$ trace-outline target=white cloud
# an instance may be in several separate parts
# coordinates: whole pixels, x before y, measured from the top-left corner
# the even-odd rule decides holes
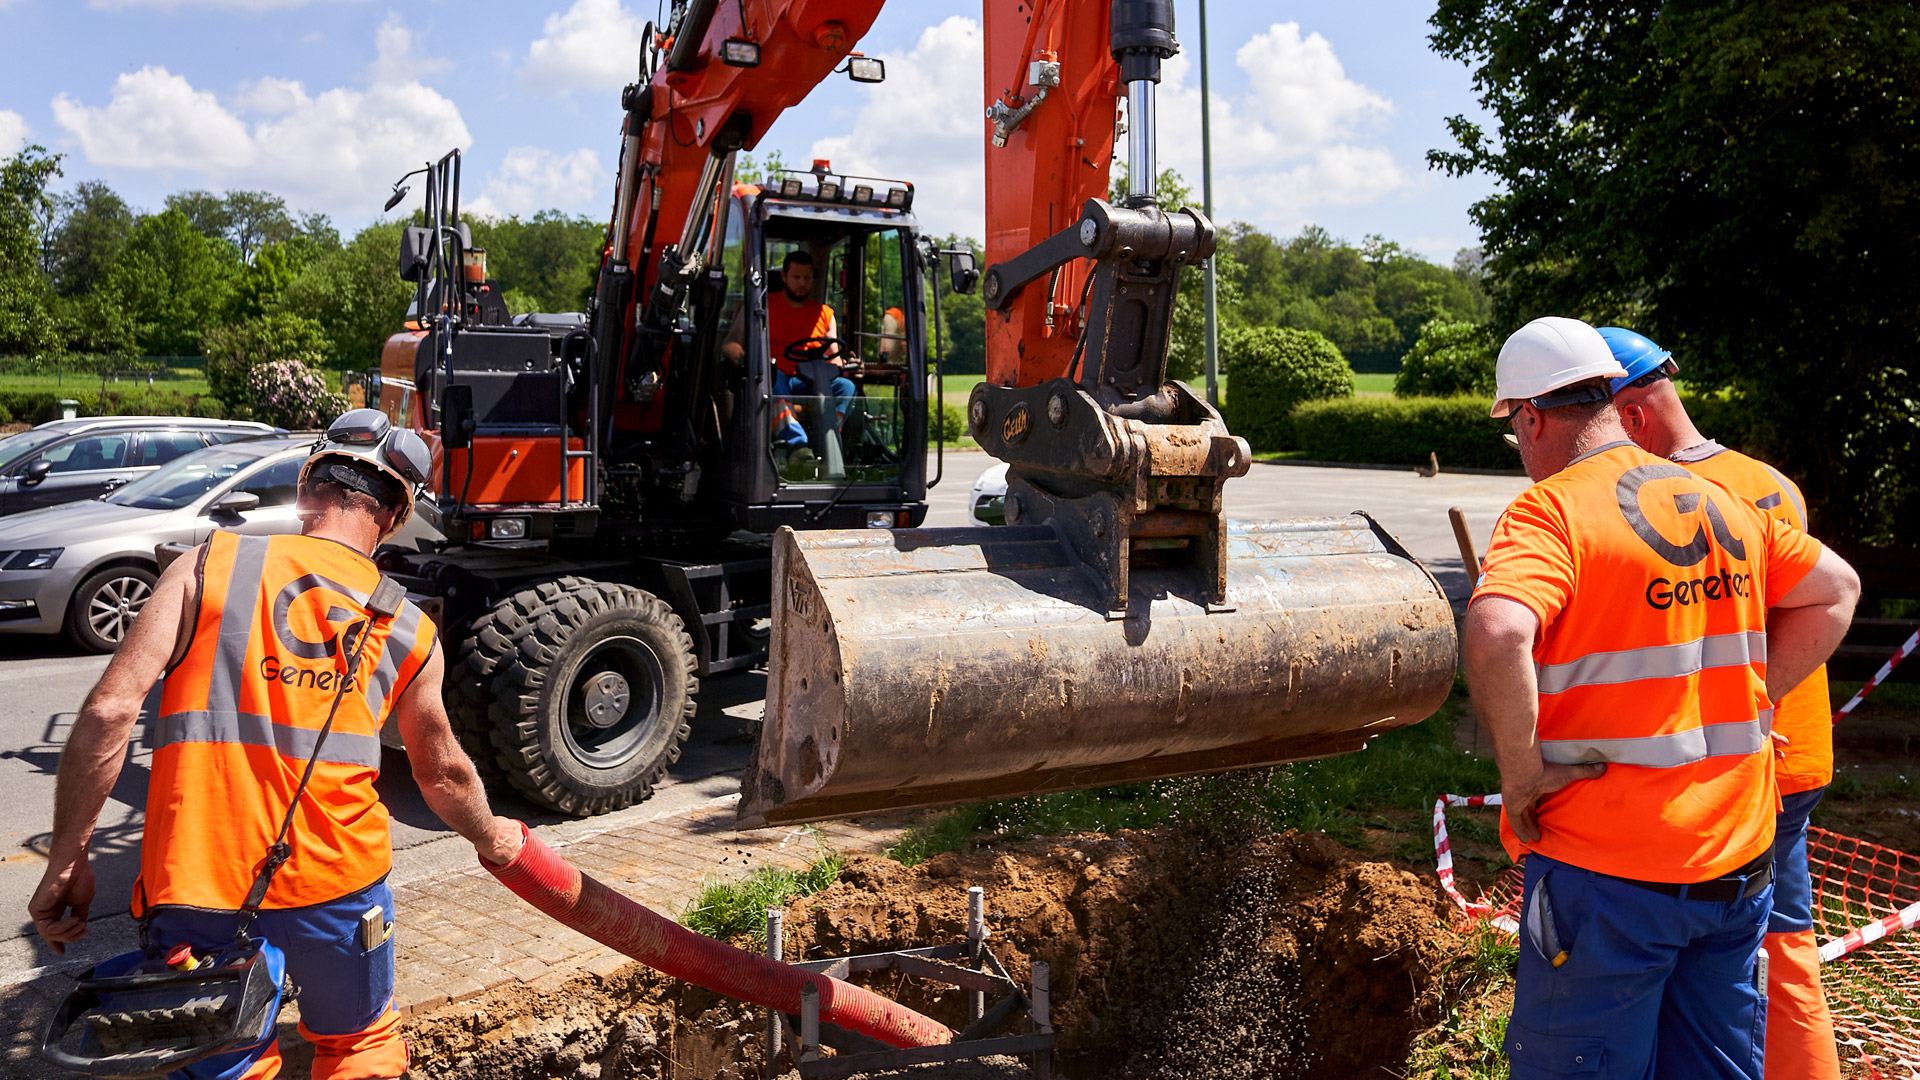
[[[838,172],[910,179],[915,185],[915,216],[933,233],[957,232],[980,238],[984,227],[984,106],[981,102],[982,31],[977,19],[952,16],[924,30],[910,53],[877,53],[887,62],[887,82],[865,89],[866,101],[845,133],[817,140],[811,148],[811,158],[829,158]]]
[[[380,205],[392,179],[451,148],[469,146],[472,139],[455,103],[417,80],[424,61],[412,54],[411,36],[397,16],[390,16],[376,34],[376,54],[362,85],[311,92],[300,82],[270,77],[242,85],[228,103],[162,67],[150,66],[118,77],[107,105],[89,106],[62,94],[53,100],[54,117],[93,165],[189,174],[214,187],[263,188],[285,196],[294,207],[328,212],[349,220],[361,220]]]
[[[1214,92],[1210,119],[1213,133],[1215,214],[1222,221],[1241,219],[1286,233],[1309,221],[1316,207],[1370,203],[1404,190],[1415,183],[1388,150],[1367,138],[1394,114],[1392,101],[1348,77],[1331,44],[1320,33],[1303,34],[1297,23],[1276,23],[1238,48],[1234,58],[1249,78],[1246,93],[1234,99]],[[1190,54],[1184,52],[1166,62],[1159,97],[1159,164],[1177,169],[1192,186],[1198,202],[1201,174],[1200,94]]]
[[[90,0],[90,7],[103,10],[154,9],[170,12],[189,7],[223,9],[258,12],[303,6],[311,0]]]
[[[0,110],[0,158],[10,157],[25,145],[30,129],[21,115],[11,110]]]
[[[488,217],[529,214],[545,208],[577,206],[610,189],[610,179],[595,150],[584,148],[566,154],[533,147],[514,147],[507,151],[498,169],[489,177],[481,194],[466,205],[465,212]]]
[[[518,72],[522,87],[541,94],[563,95],[577,89],[617,89],[637,79],[639,54],[644,32],[644,20],[628,10],[622,0],[576,0],[567,11],[550,14],[545,21],[542,36],[529,44],[526,61]]]

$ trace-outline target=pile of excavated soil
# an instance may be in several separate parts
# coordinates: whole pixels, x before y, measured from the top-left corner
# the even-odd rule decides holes
[[[985,888],[991,949],[1023,985],[1036,958],[1050,964],[1057,1076],[1143,1080],[1199,1077],[1399,1076],[1414,1036],[1440,1018],[1446,965],[1465,947],[1446,927],[1451,912],[1431,882],[1384,863],[1364,861],[1319,833],[1221,839],[1193,830],[1169,829],[1040,841],[1009,849],[943,855],[911,870],[884,858],[857,859],[829,889],[789,906],[787,956],[825,957],[954,942],[964,937],[967,887]],[[639,1078],[760,1076],[760,1012],[635,967],[606,980],[584,977],[545,995],[520,987],[410,1023],[418,1073],[426,1076]],[[957,1028],[964,1024],[962,992],[883,972],[866,984]]]

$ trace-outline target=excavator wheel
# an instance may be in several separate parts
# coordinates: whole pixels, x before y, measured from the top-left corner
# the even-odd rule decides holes
[[[458,674],[450,676],[456,728],[469,743],[491,742],[488,767],[536,802],[566,813],[589,816],[615,811],[648,798],[662,773],[678,759],[695,711],[696,663],[692,640],[668,605],[646,591],[631,586],[567,577],[519,591],[476,620],[463,645]]]

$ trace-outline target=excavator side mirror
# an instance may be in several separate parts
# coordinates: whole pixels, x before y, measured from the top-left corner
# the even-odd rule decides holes
[[[980,276],[973,253],[969,251],[957,250],[947,252],[949,264],[949,275],[951,287],[954,292],[965,295],[973,292]]]
[[[399,257],[399,272],[402,279],[411,282],[419,282],[425,279],[431,264],[434,241],[433,229],[410,225],[404,229],[401,237]]]
[[[473,386],[466,384],[453,384],[445,388],[442,397],[441,411],[444,443],[450,449],[470,448],[476,424],[474,413]]]

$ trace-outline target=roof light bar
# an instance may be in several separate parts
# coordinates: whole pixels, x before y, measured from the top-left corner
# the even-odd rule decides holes
[[[802,181],[796,178],[789,177],[781,181],[779,189],[781,195],[788,198],[797,197],[802,194],[803,186]]]
[[[836,181],[821,180],[817,190],[817,197],[824,201],[838,201],[841,196],[841,185]]]
[[[873,201],[874,188],[870,185],[856,185],[853,191],[853,203],[869,203]]]
[[[899,187],[893,187],[888,192],[886,198],[886,206],[904,209],[907,204],[907,190]]]

